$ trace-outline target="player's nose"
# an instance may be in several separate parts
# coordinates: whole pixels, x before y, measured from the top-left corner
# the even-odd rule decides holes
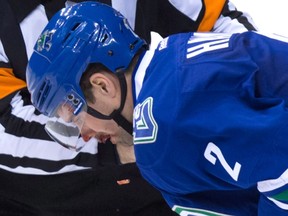
[[[82,132],[81,135],[84,141],[87,142],[92,138],[88,135],[82,135]]]

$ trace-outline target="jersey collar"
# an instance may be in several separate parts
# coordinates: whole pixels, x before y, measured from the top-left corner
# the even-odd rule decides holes
[[[149,50],[143,53],[140,57],[138,63],[135,68],[133,74],[133,79],[131,80],[134,80],[133,85],[133,100],[136,101],[141,90],[143,82],[146,72],[146,70],[150,63],[154,55],[155,50],[157,49],[158,45],[163,38],[157,33],[155,32],[151,32],[151,43],[149,47]]]

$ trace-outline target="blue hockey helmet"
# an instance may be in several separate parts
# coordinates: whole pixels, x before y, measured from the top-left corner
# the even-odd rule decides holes
[[[34,106],[42,113],[50,117],[55,117],[59,105],[67,104],[75,115],[88,108],[82,91],[80,87],[80,79],[85,70],[90,63],[101,63],[114,73],[126,69],[139,49],[145,45],[145,41],[139,38],[133,31],[129,25],[126,18],[110,6],[96,2],[83,2],[63,9],[54,15],[39,37],[27,67],[26,76],[28,89],[31,94],[31,99]]]

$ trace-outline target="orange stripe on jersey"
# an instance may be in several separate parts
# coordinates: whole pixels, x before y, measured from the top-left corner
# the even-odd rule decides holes
[[[0,99],[1,99],[10,94],[22,88],[26,87],[26,83],[22,80],[14,76],[12,69],[8,68],[0,68]]]
[[[225,0],[204,0],[205,8],[205,13],[203,18],[198,28],[198,31],[201,32],[206,32],[211,30],[215,24],[215,23],[220,15],[225,3]]]

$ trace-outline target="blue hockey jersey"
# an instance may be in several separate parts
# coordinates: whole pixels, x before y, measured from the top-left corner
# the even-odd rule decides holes
[[[288,143],[288,113],[287,109],[288,97],[288,41],[272,38],[252,31],[240,34],[229,35],[210,33],[188,33],[173,35],[162,40],[156,49],[145,52],[133,75],[134,95],[134,137],[136,160],[143,176],[153,185],[160,190],[171,207],[177,212],[182,215],[288,215]]]

